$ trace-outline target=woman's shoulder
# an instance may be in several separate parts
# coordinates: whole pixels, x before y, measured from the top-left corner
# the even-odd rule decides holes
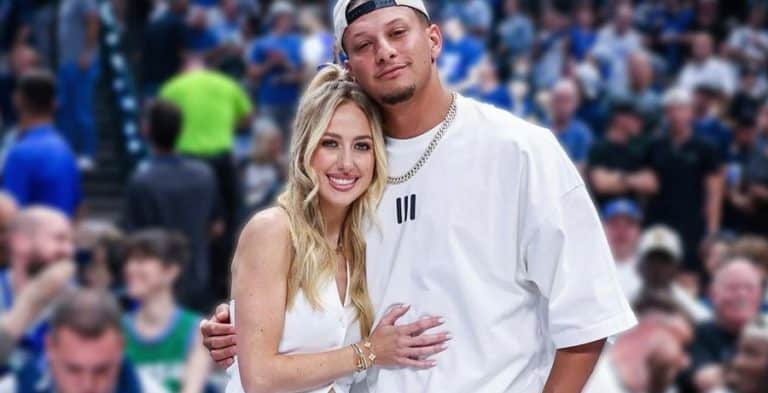
[[[279,207],[270,207],[254,214],[248,221],[243,228],[241,237],[258,238],[267,237],[275,241],[282,239],[290,240],[290,223],[288,215],[285,210]]]

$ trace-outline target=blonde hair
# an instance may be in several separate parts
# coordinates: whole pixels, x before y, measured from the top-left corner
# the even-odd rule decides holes
[[[321,286],[334,279],[337,267],[336,260],[336,250],[327,242],[325,234],[325,221],[319,207],[319,178],[310,165],[312,157],[337,108],[344,103],[353,103],[363,111],[370,122],[375,160],[373,177],[367,190],[351,204],[341,229],[340,240],[343,253],[348,262],[349,276],[349,298],[357,310],[361,333],[364,337],[369,334],[373,323],[373,307],[369,298],[366,280],[364,225],[374,223],[375,211],[386,183],[386,159],[380,115],[376,107],[344,69],[335,65],[328,65],[319,72],[310,83],[299,104],[293,131],[286,189],[278,198],[277,202],[288,214],[294,255],[289,272],[287,292],[287,308],[291,307],[298,291],[301,290],[311,305],[317,309],[323,308],[318,295]]]

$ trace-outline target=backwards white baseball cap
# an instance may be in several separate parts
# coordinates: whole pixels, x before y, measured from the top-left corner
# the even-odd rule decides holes
[[[369,0],[363,2],[349,10],[350,3],[354,0],[338,0],[333,11],[333,18],[335,38],[339,49],[343,51],[342,42],[342,38],[346,28],[356,20],[364,15],[379,9],[396,6],[404,6],[412,8],[422,13],[429,19],[429,15],[426,6],[422,0]]]

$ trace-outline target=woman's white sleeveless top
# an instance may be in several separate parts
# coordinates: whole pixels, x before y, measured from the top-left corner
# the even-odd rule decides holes
[[[359,324],[356,319],[358,313],[350,301],[349,286],[349,269],[347,269],[347,283],[344,305],[340,301],[336,281],[331,279],[320,291],[320,298],[323,308],[315,311],[301,290],[297,292],[293,306],[286,311],[283,331],[278,350],[280,354],[316,353],[337,349],[360,340]],[[238,362],[236,357],[235,362],[226,370],[230,378],[226,388],[226,393],[243,393]],[[354,377],[350,376],[318,389],[309,390],[305,393],[327,393],[332,389],[337,393],[348,393]],[[230,305],[230,313],[234,324],[235,304],[231,300]]]

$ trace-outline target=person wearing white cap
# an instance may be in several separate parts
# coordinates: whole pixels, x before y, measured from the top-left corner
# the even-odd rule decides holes
[[[441,82],[435,63],[443,48],[440,28],[430,22],[424,2],[415,0],[384,0],[362,1],[339,0],[334,11],[335,34],[340,48],[348,54],[347,68],[364,91],[380,105],[387,139],[388,183],[378,209],[378,222],[366,235],[367,282],[377,322],[395,304],[407,303],[411,308],[397,323],[410,323],[430,314],[442,316],[453,339],[447,350],[435,358],[435,367],[423,370],[383,367],[369,369],[366,380],[353,386],[352,392],[391,393],[395,392],[486,393],[521,392],[580,392],[596,363],[606,338],[632,327],[637,322],[617,282],[613,261],[598,215],[579,174],[552,133],[503,111],[451,92]],[[204,321],[200,327],[215,360],[227,362],[235,351],[228,320],[228,310],[220,308],[214,321]]]

